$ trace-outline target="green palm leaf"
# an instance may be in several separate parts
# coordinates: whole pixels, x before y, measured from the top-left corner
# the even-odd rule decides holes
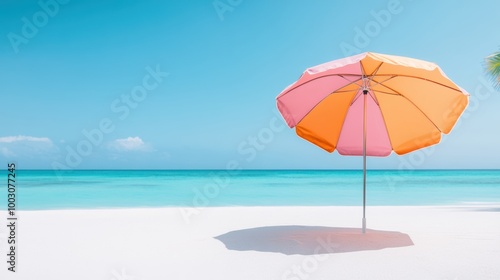
[[[494,82],[497,89],[500,89],[500,52],[496,52],[486,58],[486,69],[488,73],[491,77]]]

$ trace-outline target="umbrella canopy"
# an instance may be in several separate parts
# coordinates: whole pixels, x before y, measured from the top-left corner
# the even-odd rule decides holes
[[[364,155],[364,194],[363,205],[365,206],[366,172],[366,156],[389,156],[392,151],[400,155],[438,143],[442,133],[449,133],[468,104],[468,93],[452,82],[436,64],[416,59],[368,52],[308,68],[298,80],[283,91],[277,98],[277,106],[285,121],[291,128],[295,127],[298,135],[329,152],[337,150],[340,155]],[[363,208],[363,232],[365,227],[365,207]]]

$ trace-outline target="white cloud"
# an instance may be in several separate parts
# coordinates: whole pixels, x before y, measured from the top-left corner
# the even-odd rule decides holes
[[[130,137],[121,139],[117,139],[112,142],[111,141],[110,147],[113,149],[120,151],[142,151],[147,152],[152,150],[151,146],[145,143],[144,142],[141,138],[136,136],[137,137]]]
[[[43,143],[52,144],[52,142],[49,138],[45,137],[39,137],[27,136],[20,135],[16,136],[10,136],[0,137],[0,143],[5,143],[24,142],[22,141],[31,142],[39,142]]]
[[[19,135],[17,136],[8,136],[0,137],[0,156],[7,158],[19,160],[31,160],[34,158],[40,159],[51,158],[55,157],[59,151],[58,149],[49,138],[45,137],[38,137]]]

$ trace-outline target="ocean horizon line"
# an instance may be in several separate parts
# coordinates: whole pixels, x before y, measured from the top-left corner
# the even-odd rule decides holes
[[[202,168],[184,169],[130,169],[126,168],[122,169],[71,169],[65,170],[43,169],[35,169],[31,168],[27,169],[20,168],[16,168],[16,170],[27,171],[51,171],[65,173],[63,172],[86,171],[232,171],[236,170],[241,171],[359,171],[363,168],[351,169],[310,169],[306,168],[302,169],[223,169],[225,168],[217,169]],[[374,168],[370,168],[366,171],[430,171],[500,171],[500,169],[482,168],[451,168],[447,169],[439,168],[434,169],[430,168],[422,169],[417,168],[415,169],[388,169]],[[4,171],[8,171],[5,168]]]

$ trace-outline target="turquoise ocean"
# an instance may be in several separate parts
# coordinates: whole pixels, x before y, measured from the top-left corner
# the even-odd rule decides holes
[[[361,170],[250,170],[231,172],[220,170],[84,170],[66,172],[60,176],[51,170],[16,170],[16,201],[18,210],[83,209],[145,207],[173,207],[256,206],[293,206],[362,205],[362,196],[363,174]],[[423,170],[411,171],[389,170],[368,170],[367,175],[367,205],[451,205],[469,203],[500,203],[500,170]],[[7,170],[0,172],[4,185],[0,194],[0,209],[7,209]]]

